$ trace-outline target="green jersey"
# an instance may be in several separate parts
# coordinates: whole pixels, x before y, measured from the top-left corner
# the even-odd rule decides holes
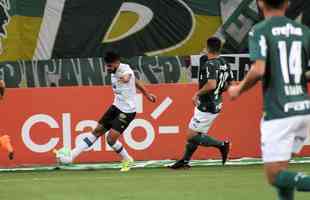
[[[199,89],[201,89],[208,81],[209,80],[216,80],[216,88],[213,90],[203,95],[199,96],[199,100],[197,108],[201,111],[204,112],[217,113],[221,111],[222,105],[222,96],[221,96],[226,87],[229,82],[229,81],[233,80],[233,74],[230,68],[230,67],[223,58],[218,58],[214,59],[210,59],[200,66],[199,75]]]
[[[268,120],[277,119],[300,115],[310,114],[310,99],[307,93],[307,81],[305,77],[305,72],[308,68],[310,51],[310,33],[308,28],[300,24],[285,17],[273,17],[255,25],[249,35],[250,60],[254,61],[259,60],[265,60],[266,66],[266,70],[263,79],[264,116],[264,120]]]

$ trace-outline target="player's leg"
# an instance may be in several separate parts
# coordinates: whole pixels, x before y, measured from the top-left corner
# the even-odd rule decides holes
[[[187,142],[185,146],[185,150],[182,158],[172,165],[168,167],[172,168],[170,169],[190,168],[189,161],[190,161],[192,156],[197,149],[199,145],[195,143],[193,143],[190,139],[196,135],[198,134],[198,133],[191,129],[188,129]]]
[[[121,133],[113,129],[111,129],[110,132],[107,137],[107,142],[111,147],[122,159],[122,164],[121,171],[124,172],[129,171],[134,162],[133,158],[130,156],[126,149],[120,141],[118,140],[121,135]]]
[[[183,157],[170,167],[170,168],[174,169],[185,168],[190,168],[189,163],[193,155],[199,146],[211,147],[215,147],[219,149],[221,153],[222,157],[222,162],[224,165],[226,161],[229,153],[229,147],[230,143],[227,141],[220,141],[214,138],[191,129],[188,130],[188,135],[187,144],[186,144],[184,153]]]
[[[213,147],[217,148],[220,152],[222,157],[222,164],[224,165],[226,163],[228,156],[230,148],[230,142],[228,141],[222,141],[218,140],[215,138],[203,133],[198,133],[190,139],[187,141],[191,141],[191,143],[206,147]]]
[[[59,150],[54,150],[54,152],[56,155],[56,159],[59,163],[64,164],[69,164],[73,162],[76,158],[77,157],[87,149],[91,147],[101,135],[102,135],[109,130],[99,124],[93,132],[89,132],[85,133],[84,134],[85,137],[81,140],[78,141],[75,147],[71,152],[71,150],[64,147]]]
[[[126,130],[130,123],[134,120],[136,113],[124,113],[120,111],[119,112],[118,117],[117,117],[112,121],[111,125],[111,129],[107,137],[107,142],[111,147],[122,159],[122,166],[121,171],[129,171],[134,162],[132,157],[130,156],[125,148],[122,143],[118,140],[122,133]]]
[[[275,187],[276,187],[279,200],[293,200],[294,198],[294,188],[292,187],[282,187],[282,186],[278,184],[280,183],[281,185],[282,181],[276,181],[277,179],[278,174],[279,174],[286,171],[288,167],[288,161],[284,161],[280,162],[275,162],[265,163],[264,166],[266,176],[269,183],[271,185]]]
[[[108,129],[102,125],[100,124],[98,124],[95,130],[91,132],[85,133],[84,134],[85,136],[83,140],[79,140],[75,147],[72,151],[72,161],[84,151],[89,148],[95,143],[97,139],[108,131]]]
[[[194,117],[191,121],[189,125],[189,129],[193,130],[189,132],[188,138],[188,142],[198,145],[206,147],[213,147],[217,148],[221,152],[222,158],[222,162],[224,165],[226,161],[228,156],[230,143],[226,141],[222,141],[218,140],[215,138],[208,135],[209,130],[211,127],[216,118],[217,118],[218,114],[214,114],[210,113],[202,112],[197,109],[195,109]]]
[[[310,191],[310,177],[298,172],[292,172],[287,170],[289,161],[291,159],[292,153],[298,153],[301,149],[306,139],[307,131],[308,129],[306,124],[301,121],[299,116],[292,118],[277,120],[266,122],[262,122],[261,128],[262,136],[262,151],[265,170],[268,182],[276,188],[278,192],[278,196],[280,200],[290,200],[294,199],[294,193],[295,189],[298,191]],[[300,137],[296,137],[296,133],[303,133],[302,142]]]
[[[217,118],[217,114],[205,113],[201,112],[197,109],[195,109],[194,115],[191,120],[189,124],[189,128],[188,132],[187,143],[185,147],[185,151],[182,159],[177,162],[173,165],[169,167],[173,169],[184,168],[188,168],[189,166],[188,164],[192,156],[197,149],[199,145],[207,147],[215,147],[219,149],[222,155],[222,160],[224,165],[226,161],[228,156],[229,150],[229,142],[221,141],[218,140],[206,134],[212,125],[213,121]]]
[[[310,192],[310,176],[308,176],[300,172],[296,172],[290,171],[287,170],[289,161],[282,161],[280,162],[266,163],[264,164],[265,168],[265,172],[267,177],[268,182],[275,187],[276,187],[278,194],[279,200],[293,200],[294,198],[294,191],[296,190],[302,192]]]
[[[111,123],[113,119],[117,116],[117,109],[113,106],[111,106],[105,113],[99,121],[97,126],[94,131],[89,132],[84,134],[86,135],[85,136],[83,140],[79,140],[75,148],[71,151],[65,148],[63,148],[59,150],[55,150],[56,158],[59,162],[63,164],[67,164],[72,163],[75,159],[77,157],[84,151],[93,145],[98,138],[102,135],[106,133],[111,127]]]

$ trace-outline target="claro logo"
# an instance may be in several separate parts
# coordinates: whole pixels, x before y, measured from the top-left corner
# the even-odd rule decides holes
[[[85,128],[89,127],[94,128],[97,126],[97,122],[94,120],[84,120],[80,121],[74,126],[72,126],[72,120],[71,122],[72,113],[63,113],[62,116],[61,121],[57,121],[53,116],[45,114],[37,114],[30,117],[25,121],[22,127],[22,139],[26,147],[32,151],[38,153],[43,153],[51,151],[61,142],[65,147],[72,148],[72,138],[75,142],[75,144],[80,140],[81,140],[85,137],[85,133],[78,134],[73,139],[73,132],[82,132]],[[161,134],[179,134],[179,126],[161,126],[155,127],[152,123],[145,119],[136,118],[130,125],[123,134],[124,140],[127,145],[131,148],[135,150],[144,150],[150,147],[155,139],[156,133]],[[39,124],[43,124],[47,125],[51,129],[56,129],[62,132],[62,137],[50,137],[47,142],[44,138],[45,143],[38,143],[33,140],[34,136],[31,132],[32,128]],[[162,101],[150,115],[155,120],[159,118],[163,113],[167,111],[173,102],[171,98],[168,97]],[[96,141],[96,142],[89,150],[98,151],[102,151],[104,147],[105,151],[111,151],[111,148],[106,144],[102,148],[103,141],[102,137]],[[144,129],[146,134],[145,138],[141,141],[136,141],[132,134],[135,128],[139,128],[139,130]],[[137,108],[138,113],[143,113],[143,99],[141,95],[137,95]],[[70,127],[74,127],[73,130]]]

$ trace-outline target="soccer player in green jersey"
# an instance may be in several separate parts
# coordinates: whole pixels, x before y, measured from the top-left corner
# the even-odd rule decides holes
[[[294,199],[294,190],[310,192],[310,177],[301,173],[293,172],[287,170],[289,161],[293,153],[298,153],[304,145],[307,139],[310,126],[310,98],[307,93],[307,80],[309,80],[306,71],[309,66],[310,48],[310,32],[308,28],[300,24],[285,17],[285,12],[288,6],[288,0],[259,0],[258,4],[265,16],[265,20],[254,26],[252,30],[249,34],[249,40],[250,58],[253,62],[252,66],[246,77],[239,85],[230,87],[228,91],[231,98],[235,99],[243,93],[255,85],[258,81],[262,79],[263,85],[264,115],[261,124],[261,142],[262,156],[268,181],[272,185],[277,189],[279,200],[290,200]]]
[[[208,60],[200,67],[199,74],[199,91],[194,95],[193,99],[195,106],[194,115],[189,124],[187,144],[186,143],[185,152],[183,158],[171,166],[169,167],[173,169],[186,168],[190,167],[189,162],[193,154],[199,146],[212,147],[218,148],[222,156],[222,161],[224,165],[228,156],[230,143],[227,141],[219,141],[208,135],[209,129],[221,110],[222,106],[222,94],[226,89],[233,77],[232,71],[230,70],[230,66],[226,63],[224,59],[220,57],[221,43],[220,38],[212,37],[207,40],[207,52]]]

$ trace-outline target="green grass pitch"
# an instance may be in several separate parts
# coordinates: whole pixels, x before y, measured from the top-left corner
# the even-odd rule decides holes
[[[195,167],[190,170],[184,170],[174,171],[162,168],[152,169],[136,169],[126,173],[121,173],[115,170],[74,171],[56,171],[34,172],[20,172],[0,173],[0,199],[3,200],[167,200],[253,200],[259,200],[276,199],[275,192],[272,188],[268,186],[263,175],[262,166],[258,165],[254,166],[202,167]],[[302,164],[292,165],[290,169],[310,173],[310,165]],[[301,200],[310,200],[310,193],[296,193],[296,199]]]

